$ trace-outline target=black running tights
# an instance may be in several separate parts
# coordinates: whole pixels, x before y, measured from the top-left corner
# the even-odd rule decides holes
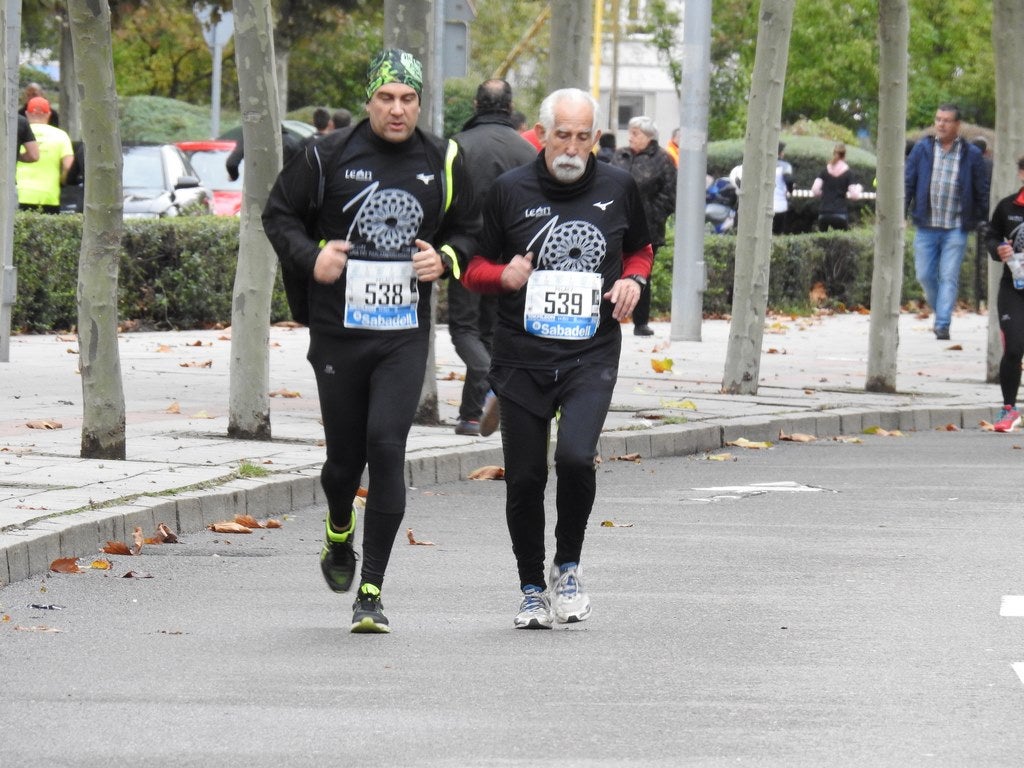
[[[327,499],[330,517],[336,528],[346,528],[364,469],[368,467],[369,481],[363,527],[363,558],[360,581],[381,587],[393,545],[405,511],[406,497],[404,469],[406,442],[418,405],[425,369],[428,345],[427,333],[380,332],[360,337],[337,338],[321,334],[311,334],[308,358],[315,371],[325,434],[326,456],[320,479]]]
[[[554,563],[579,562],[586,528],[596,494],[596,474],[595,459],[598,441],[610,403],[616,376],[615,367],[599,369],[576,369],[565,382],[554,384],[561,389],[554,404],[560,410],[554,459],[557,477],[555,541]],[[506,516],[521,585],[545,586],[545,490],[548,474],[548,448],[551,418],[555,415],[539,416],[503,396],[501,403],[501,430],[505,462]]]
[[[999,368],[999,378],[1004,404],[1015,405],[1021,380],[1021,365],[1024,358],[1024,293],[1013,288],[1012,282],[1004,278],[1000,282],[997,300],[997,307],[1003,346],[1003,353]]]

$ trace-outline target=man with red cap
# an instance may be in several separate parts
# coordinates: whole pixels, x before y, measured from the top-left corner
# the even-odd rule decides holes
[[[16,187],[20,209],[33,210],[49,213],[60,213],[60,192],[74,158],[73,146],[70,138],[66,132],[48,123],[51,112],[50,103],[40,95],[29,100],[26,106],[26,115],[36,139],[39,151],[39,160],[33,163],[17,163],[16,168]]]

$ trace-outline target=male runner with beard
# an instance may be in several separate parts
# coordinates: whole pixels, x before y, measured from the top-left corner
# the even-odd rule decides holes
[[[534,162],[501,175],[486,199],[478,252],[468,266],[462,282],[472,290],[500,295],[489,380],[501,403],[501,424],[507,494],[506,517],[520,576],[521,604],[513,626],[524,629],[551,628],[553,623],[587,620],[592,606],[583,585],[580,564],[584,534],[596,493],[595,455],[616,380],[621,343],[620,324],[634,309],[654,260],[642,203],[635,181],[627,171],[597,161],[592,151],[599,139],[597,102],[584,91],[571,88],[553,92],[542,102],[537,132],[545,147]],[[547,581],[545,577],[545,493],[550,425],[557,414],[557,441],[554,458],[557,475],[555,551]]]

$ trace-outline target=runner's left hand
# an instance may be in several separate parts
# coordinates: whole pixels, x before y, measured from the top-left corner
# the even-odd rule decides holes
[[[440,256],[431,244],[425,241],[417,239],[415,244],[419,250],[413,256],[412,260],[414,270],[419,281],[426,282],[437,281],[444,273],[444,265]]]
[[[642,290],[638,283],[632,279],[624,278],[616,281],[609,292],[603,296],[614,305],[612,315],[613,319],[621,322],[630,316],[639,300]]]

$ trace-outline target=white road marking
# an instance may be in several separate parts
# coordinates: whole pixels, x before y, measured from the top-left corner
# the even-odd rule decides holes
[[[1021,682],[1024,683],[1024,662],[1017,662],[1012,664],[1013,668]]]
[[[1011,617],[1024,617],[1024,595],[1004,595],[1001,601],[1000,612],[1000,616]]]
[[[745,493],[743,494],[774,492],[820,492],[827,489],[800,484],[792,481],[782,481],[778,482],[757,483],[748,485],[736,486],[700,487],[691,489],[698,491],[708,491],[726,493]]]

